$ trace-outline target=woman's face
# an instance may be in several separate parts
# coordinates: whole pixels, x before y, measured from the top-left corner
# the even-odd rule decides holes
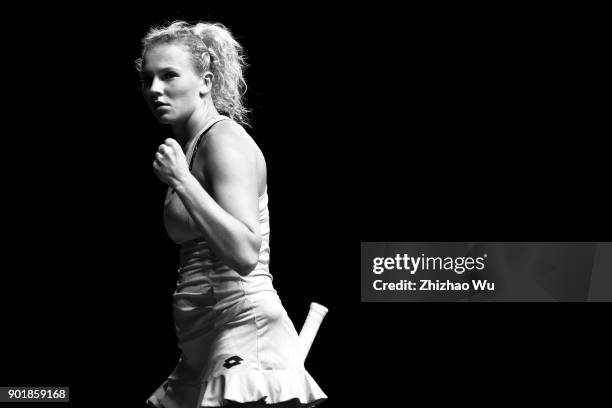
[[[188,120],[198,106],[202,104],[201,90],[207,91],[203,78],[195,72],[189,53],[184,45],[176,43],[159,44],[147,51],[143,58],[142,71],[142,92],[147,104],[160,123],[172,124]]]

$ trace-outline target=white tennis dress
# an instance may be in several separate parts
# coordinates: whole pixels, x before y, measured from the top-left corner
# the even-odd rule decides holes
[[[297,333],[272,284],[273,279],[268,267],[270,258],[268,197],[267,190],[259,198],[259,218],[262,240],[258,263],[254,270],[246,276],[242,276],[219,260],[202,237],[177,194],[169,188],[165,201],[164,221],[167,232],[176,243],[181,245],[177,284],[173,299],[174,320],[181,356],[176,367],[148,401],[167,408],[221,407],[230,401],[241,402],[263,401],[268,404],[298,399],[303,407],[313,407],[328,398],[305,369]],[[214,123],[230,118],[220,115],[211,120],[189,151],[188,160],[193,157],[202,137]]]

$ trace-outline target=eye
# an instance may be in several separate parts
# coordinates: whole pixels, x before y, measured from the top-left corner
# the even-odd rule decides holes
[[[166,73],[165,73],[163,77],[165,79],[170,79],[178,76],[178,74],[174,72],[170,71]]]

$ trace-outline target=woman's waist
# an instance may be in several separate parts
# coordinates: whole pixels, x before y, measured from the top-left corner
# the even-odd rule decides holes
[[[189,241],[181,244],[179,255],[179,266],[178,270],[179,278],[183,280],[188,279],[193,275],[199,276],[203,274],[226,275],[233,275],[237,273],[220,259],[209,246],[207,242],[200,238],[200,239]],[[262,246],[260,250],[258,262],[253,272],[257,272],[257,274],[267,274],[269,263],[269,247],[266,242],[262,242]]]
[[[260,291],[273,290],[272,283],[273,277],[269,272],[267,263],[260,263],[247,275],[241,275],[237,272],[221,262],[216,262],[204,259],[194,259],[189,262],[186,262],[178,268],[176,289],[176,293],[188,292],[189,293],[205,293],[213,290],[219,296],[225,297],[234,292],[243,292],[248,294]]]
[[[247,275],[241,275],[223,262],[213,257],[199,257],[195,256],[193,257],[181,259],[177,272],[179,282],[184,282],[196,279],[206,279],[222,281],[231,280],[240,280],[246,277],[264,276],[270,278],[269,267],[269,258],[265,258],[261,257],[253,270]]]
[[[216,255],[212,250],[206,240],[200,237],[199,238],[187,241],[180,244],[179,255],[180,268],[188,267],[195,263],[203,263],[212,266],[220,261]]]
[[[258,273],[254,271],[244,278],[237,274],[233,276],[214,276],[210,274],[203,274],[199,276],[194,276],[188,280],[179,279],[173,297],[175,316],[181,321],[184,317],[188,320],[196,316],[213,316],[220,311],[234,306],[245,301],[252,301],[269,296],[278,297],[277,293],[272,284],[272,279],[270,273]]]
[[[173,314],[176,332],[181,348],[193,339],[201,339],[207,336],[215,336],[216,330],[231,321],[235,322],[239,319],[247,318],[251,319],[255,312],[261,315],[271,315],[278,316],[282,314],[282,304],[277,293],[270,284],[267,290],[260,290],[249,294],[245,291],[238,291],[223,293],[212,291],[201,293],[174,293]]]

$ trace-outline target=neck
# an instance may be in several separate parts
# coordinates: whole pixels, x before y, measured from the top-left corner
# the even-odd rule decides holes
[[[180,123],[172,125],[172,130],[176,140],[182,145],[185,152],[187,147],[203,128],[210,119],[218,114],[218,113],[211,100],[205,100],[203,104],[199,105],[190,116],[188,119]]]

